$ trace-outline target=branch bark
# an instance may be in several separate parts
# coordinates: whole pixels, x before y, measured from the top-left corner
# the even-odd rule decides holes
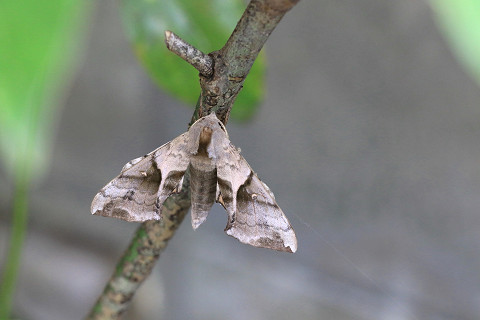
[[[151,272],[161,253],[167,245],[169,240],[174,234],[177,228],[179,227],[190,207],[190,196],[189,173],[184,175],[184,181],[182,187],[182,191],[169,197],[165,202],[162,209],[162,213],[163,219],[159,221],[153,220],[142,223],[136,232],[134,238],[118,263],[114,272],[94,306],[90,312],[86,319],[98,320],[115,319],[119,319],[122,313],[124,313],[135,292]]]
[[[201,93],[190,124],[202,117],[214,112],[225,125],[228,121],[230,112],[234,102],[258,54],[271,33],[282,18],[299,0],[252,0],[247,7],[232,34],[223,48],[206,55],[171,32],[166,31],[166,38],[167,48],[194,66],[200,73]],[[185,176],[181,192],[173,195],[166,200],[162,209],[163,220],[159,221],[146,221],[138,229],[130,245],[117,265],[116,269],[87,319],[118,319],[127,307],[137,289],[150,273],[155,263],[182,221],[190,206],[190,191],[188,172]]]
[[[261,49],[271,33],[283,17],[299,0],[252,0],[247,7],[232,34],[223,48],[210,54],[214,61],[214,70],[212,78],[200,75],[201,93],[192,121],[215,111],[218,118],[226,125],[234,102],[243,85],[244,81]]]

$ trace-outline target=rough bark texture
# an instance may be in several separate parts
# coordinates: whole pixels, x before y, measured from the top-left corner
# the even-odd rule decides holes
[[[203,53],[179,38],[173,38],[171,33],[166,33],[167,47],[191,64],[200,71],[201,94],[190,124],[214,111],[221,121],[226,125],[233,104],[258,54],[271,33],[282,18],[299,0],[252,0],[247,7],[236,27],[224,47],[220,50],[209,54],[213,61],[213,72],[209,76],[212,65],[210,59],[204,57]],[[173,195],[167,199],[162,210],[163,221],[149,221],[142,224],[137,231],[130,245],[117,265],[116,270],[86,319],[118,319],[127,307],[137,289],[150,273],[156,261],[182,221],[190,206],[189,180],[187,172],[185,177],[181,192]]]
[[[271,33],[287,11],[291,9],[299,0],[253,0],[249,4],[229,39],[223,48],[210,54],[214,61],[214,67],[213,76],[207,77],[200,75],[201,95],[191,122],[212,112],[216,112],[217,116],[225,125],[228,121],[230,112],[234,102],[243,85],[244,81],[261,49]]]

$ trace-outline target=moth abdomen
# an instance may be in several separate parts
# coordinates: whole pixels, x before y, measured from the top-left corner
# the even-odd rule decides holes
[[[197,157],[193,157],[190,167],[191,185],[190,183],[191,192],[192,214],[192,226],[196,229],[200,224],[204,222],[216,198],[217,173],[214,165],[209,160],[210,165],[205,161],[208,157],[198,157],[199,159],[195,159]]]
[[[196,205],[200,207],[211,207],[211,206],[215,200],[216,194],[216,169],[208,172],[203,171],[199,171],[192,167],[190,171],[191,177],[191,197],[192,205]]]

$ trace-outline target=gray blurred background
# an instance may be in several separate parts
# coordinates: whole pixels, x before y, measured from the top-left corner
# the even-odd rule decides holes
[[[267,43],[268,69],[266,98],[254,120],[246,124],[228,123],[230,139],[272,190],[297,233],[299,249],[294,255],[249,247],[225,235],[226,212],[216,204],[206,223],[194,232],[187,218],[159,260],[153,273],[137,294],[125,319],[359,319],[363,320],[444,319],[469,320],[480,319],[480,212],[480,91],[455,60],[436,27],[427,1],[342,0],[301,1],[281,22]],[[193,110],[157,89],[135,59],[123,32],[116,2],[99,0],[84,61],[65,102],[49,175],[36,187],[31,198],[30,222],[16,298],[16,313],[20,319],[82,319],[98,297],[138,224],[89,215],[90,202],[97,191],[118,173],[126,162],[150,151],[185,131]],[[5,258],[8,219],[2,217],[0,228],[0,258]],[[10,191],[0,182],[0,208],[7,208]]]

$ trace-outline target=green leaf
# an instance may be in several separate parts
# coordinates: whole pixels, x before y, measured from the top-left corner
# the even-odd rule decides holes
[[[0,0],[0,155],[9,174],[13,176],[22,170],[22,174],[37,176],[43,172],[46,167],[51,147],[52,130],[54,126],[61,93],[68,82],[77,53],[76,48],[83,30],[88,5],[88,1],[80,0]]]
[[[200,91],[198,72],[190,65],[166,49],[164,41],[164,31],[169,30],[174,32],[197,48],[206,53],[220,49],[224,45],[235,26],[245,8],[245,4],[240,0],[165,0],[161,1],[145,0],[122,0],[122,13],[124,24],[137,56],[150,75],[158,85],[180,99],[193,106],[197,101]],[[265,66],[264,59],[261,54],[255,63],[245,82],[244,88],[240,93],[232,110],[232,117],[238,120],[245,120],[252,116],[263,96],[264,86],[264,72]]]
[[[480,0],[431,0],[431,5],[435,15],[436,21],[440,29],[444,34],[454,53],[466,70],[477,82],[480,86]]]
[[[78,44],[89,2],[81,0],[0,0],[0,159],[5,166],[7,174],[15,181],[12,224],[10,244],[0,284],[0,319],[7,319],[10,314],[19,267],[22,246],[26,231],[28,204],[28,188],[32,179],[40,176],[46,167],[51,147],[52,133],[57,113],[58,101],[71,72],[77,51],[73,50]]]

